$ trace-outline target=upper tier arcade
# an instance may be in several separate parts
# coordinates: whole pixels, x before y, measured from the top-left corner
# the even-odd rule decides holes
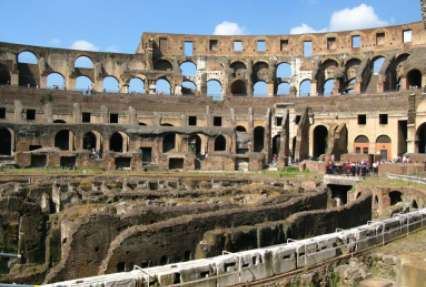
[[[426,34],[422,21],[413,24],[345,32],[295,35],[255,36],[210,36],[149,33],[144,34],[135,54],[93,52],[4,43],[0,43],[0,85],[6,85],[47,88],[82,89],[87,93],[96,92],[134,92],[149,94],[212,96],[216,99],[233,96],[265,97],[282,96],[324,96],[367,93],[378,93],[422,87],[426,80],[426,52]],[[21,55],[28,52],[32,53],[34,60],[26,62]],[[80,57],[86,57],[87,65],[79,65]],[[52,85],[50,77],[54,74],[57,80]],[[136,83],[140,85],[138,89],[131,87]]]

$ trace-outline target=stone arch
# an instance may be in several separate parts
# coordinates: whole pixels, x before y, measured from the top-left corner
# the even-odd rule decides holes
[[[74,137],[73,133],[69,130],[60,130],[60,131],[56,133],[55,138],[55,144],[54,142],[55,147],[61,150],[66,151],[70,151],[74,150]]]
[[[165,153],[169,152],[175,149],[176,143],[176,134],[171,132],[163,135],[162,146],[162,152]]]
[[[385,62],[385,57],[381,55],[378,55],[372,59],[372,70],[374,75],[379,75]]]
[[[396,203],[402,202],[402,193],[399,191],[391,191],[389,194],[390,205],[392,206],[398,204]]]
[[[264,81],[264,82],[268,81],[269,73],[269,64],[263,61],[259,61],[253,65],[253,71],[252,80],[254,83],[260,81]]]
[[[289,83],[285,82],[283,82],[278,85],[276,95],[279,96],[287,96],[289,95],[291,91],[291,87]]]
[[[11,77],[9,69],[7,65],[0,63],[0,85],[10,85],[11,83]]]
[[[355,138],[354,143],[354,149],[355,153],[360,154],[368,154],[369,152],[369,140],[367,136],[363,135],[359,135]]]
[[[243,80],[239,79],[232,82],[231,87],[231,94],[234,96],[245,96],[247,95],[247,91],[246,82]]]
[[[132,77],[128,82],[128,92],[131,93],[145,93],[145,81],[138,77]]]
[[[328,142],[328,130],[326,126],[322,125],[319,125],[314,128],[313,133],[313,157],[315,158],[319,158],[319,157],[327,152]]]
[[[191,61],[184,61],[180,66],[180,70],[182,75],[186,77],[190,77],[194,78],[195,77],[197,72],[197,68],[196,64]]]
[[[124,153],[122,152],[127,152],[128,148],[129,139],[127,135],[119,130],[111,135],[109,142],[109,150],[113,152]]]
[[[288,78],[292,76],[292,68],[290,64],[286,62],[282,62],[278,64],[276,70],[276,78]]]
[[[267,83],[264,81],[257,81],[253,86],[253,96],[256,97],[266,97],[268,93],[267,88]]]
[[[215,100],[220,100],[222,97],[222,85],[220,81],[215,79],[213,79],[207,81],[207,96],[211,97]]]
[[[227,143],[226,144],[226,139],[223,135],[219,135],[215,138],[214,145],[214,151],[226,151]]]
[[[154,66],[155,70],[166,71],[172,71],[173,69],[173,65],[167,60],[163,59],[158,61],[156,61]]]
[[[84,150],[93,151],[91,150],[100,151],[102,148],[102,137],[100,133],[96,131],[89,131],[83,135],[83,139],[82,146]]]
[[[156,81],[156,93],[160,95],[164,95],[168,96],[171,95],[171,85],[169,81],[165,78],[161,78]]]
[[[0,128],[0,156],[11,156],[13,151],[13,145],[14,143],[13,138],[13,134],[10,129],[4,128]]]
[[[74,64],[74,68],[92,69],[94,68],[94,66],[92,58],[86,55],[81,55],[76,58],[75,57]]]
[[[331,79],[327,79],[324,83],[324,87],[323,94],[325,96],[332,96],[334,92],[334,88],[336,83],[336,79],[334,78],[329,78]]]
[[[240,61],[236,61],[230,64],[230,68],[232,72],[232,76],[235,77],[245,77],[245,74],[247,70],[246,64]]]
[[[299,96],[310,96],[311,94],[311,80],[309,79],[305,79],[300,83],[299,90]]]
[[[93,83],[91,79],[87,76],[80,75],[82,76],[78,76],[75,81],[75,89],[77,90],[90,91],[92,88]]]
[[[422,124],[421,124],[417,130],[416,134],[417,152],[422,154],[426,154],[426,122]]]
[[[17,63],[20,64],[38,64],[38,58],[39,58],[36,53],[30,50],[22,50],[24,51],[20,51],[17,55]]]
[[[395,91],[401,89],[400,82],[402,76],[401,71],[403,70],[402,68],[402,64],[409,58],[410,54],[406,53],[402,53],[392,58],[386,70],[386,76],[384,86],[384,90],[387,91]]]
[[[102,82],[103,84],[103,88],[104,92],[117,93],[120,91],[120,85],[118,79],[113,76],[109,76],[111,75],[104,77]]]
[[[389,136],[385,135],[381,135],[377,137],[376,142],[375,151],[377,152],[375,153],[380,152],[381,158],[383,160],[390,160],[391,158],[391,147],[392,147],[391,143],[391,139]]]
[[[197,88],[194,82],[187,80],[186,80],[181,83],[181,91],[182,95],[194,95],[196,94],[196,90]]]
[[[193,152],[197,155],[200,155],[201,153],[201,144],[202,142],[200,136],[197,134],[191,134],[188,138],[188,150],[192,151]]]
[[[238,126],[236,126],[235,131],[239,132],[243,132],[246,133],[247,131],[245,127],[240,125]]]
[[[57,72],[53,72],[47,75],[47,86],[48,88],[59,89],[64,89],[65,87],[65,77],[61,74]]]
[[[253,151],[256,152],[262,152],[264,148],[265,134],[265,128],[261,126],[258,126],[254,128],[253,133]]]
[[[417,69],[413,69],[408,72],[406,77],[407,81],[407,89],[416,88],[414,89],[421,88],[422,88],[422,73]]]

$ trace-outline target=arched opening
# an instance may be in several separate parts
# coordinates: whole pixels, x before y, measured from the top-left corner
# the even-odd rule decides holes
[[[311,80],[307,79],[303,81],[302,81],[300,85],[299,92],[299,96],[310,96],[311,92]]]
[[[376,145],[375,149],[376,153],[380,153],[380,156],[381,160],[390,160],[391,158],[391,139],[389,136],[385,135],[381,135],[377,137],[376,141]]]
[[[333,95],[333,92],[336,81],[335,79],[327,79],[324,85],[324,96],[329,96]]]
[[[266,82],[262,81],[259,81],[255,83],[253,87],[253,96],[258,97],[266,97],[267,95],[267,86]]]
[[[290,91],[291,87],[289,83],[288,83],[282,82],[284,83],[280,83],[277,88],[277,96],[286,96],[290,94]]]
[[[181,85],[181,89],[182,95],[195,95],[196,91],[196,86],[193,82],[189,81],[183,81]]]
[[[55,147],[56,147],[61,150],[66,151],[73,150],[72,135],[70,131],[68,130],[60,130],[55,136]]]
[[[378,56],[380,57],[376,57],[373,61],[373,74],[375,75],[379,75],[383,66],[384,62],[385,62],[385,58],[382,56]]]
[[[92,69],[94,66],[92,61],[89,57],[85,56],[81,56],[77,58],[76,59],[74,62],[74,66],[75,68]]]
[[[214,147],[214,151],[226,151],[226,140],[224,136],[223,135],[219,135],[215,138]]]
[[[124,151],[124,140],[123,135],[119,132],[115,132],[110,138],[109,147],[110,145],[110,151],[121,153]]]
[[[8,67],[4,64],[0,63],[0,85],[10,85],[11,81],[10,71],[9,71]]]
[[[34,88],[38,86],[38,70],[36,66],[34,66],[38,64],[38,60],[34,53],[27,51],[23,51],[17,55],[18,68],[19,72],[19,86],[25,87],[29,87]]]
[[[292,76],[292,72],[291,65],[287,63],[282,63],[277,66],[276,75],[277,78],[287,78]]]
[[[163,137],[163,145],[162,143],[163,149],[163,153],[166,153],[171,151],[175,149],[176,137],[175,133],[165,133]]]
[[[238,126],[234,129],[238,132],[242,132],[246,133],[247,132],[245,127],[243,126]]]
[[[377,195],[375,195],[374,198],[374,203],[376,207],[376,209],[379,204],[379,199]]]
[[[313,148],[314,146],[313,153],[313,157],[317,159],[322,155],[326,153],[327,148],[328,136],[328,131],[326,127],[322,125],[318,125],[320,126],[315,127],[313,135],[314,140],[313,143]]]
[[[156,93],[160,95],[164,95],[168,96],[171,95],[171,86],[168,80],[164,79],[158,79],[156,82]]]
[[[417,149],[418,153],[425,154],[426,154],[426,123],[424,123],[418,128],[417,133]]]
[[[410,89],[415,88],[415,89],[423,87],[422,86],[422,75],[420,71],[416,69],[412,70],[407,73],[407,88]]]
[[[165,60],[161,60],[159,61],[158,61],[154,64],[154,68],[157,70],[164,71],[171,71],[173,70],[173,66],[172,65],[169,61]]]
[[[222,98],[222,87],[221,83],[217,80],[209,80],[207,83],[207,96],[214,98],[212,99],[215,100],[221,100]]]
[[[60,124],[65,124],[66,122],[66,121],[61,119],[57,119],[53,121],[53,123]]]
[[[363,135],[360,135],[356,137],[354,141],[354,149],[355,153],[360,154],[369,154],[369,140],[367,136]]]
[[[180,65],[180,70],[183,76],[190,77],[194,77],[196,76],[197,68],[195,64],[189,61],[185,62]]]
[[[75,88],[76,90],[85,91],[90,91],[92,87],[92,82],[90,78],[86,76],[80,76],[76,78],[75,84]]]
[[[189,151],[193,152],[197,156],[201,154],[201,139],[198,135],[194,134],[195,135],[190,135],[188,139],[188,147]]]
[[[264,148],[265,132],[265,131],[264,127],[256,127],[253,132],[253,148],[254,152],[262,152]]]
[[[119,92],[119,84],[118,80],[114,77],[110,76],[108,76],[103,79],[103,88],[104,92],[117,93]]]
[[[230,66],[231,69],[233,74],[233,77],[244,77],[245,75],[246,70],[247,70],[246,66],[243,62],[237,61],[235,62],[233,62]]]
[[[128,88],[129,93],[144,93],[145,91],[144,81],[138,78],[131,78],[128,84],[129,85]]]
[[[416,200],[413,200],[411,205],[413,209],[418,209],[418,205]]]
[[[261,81],[265,81],[268,79],[269,71],[269,67],[268,63],[264,62],[258,62],[253,65],[253,72],[252,78],[253,82]]]
[[[245,81],[241,80],[235,80],[231,85],[231,94],[234,96],[246,96],[247,94],[246,84]]]
[[[57,73],[50,73],[47,78],[47,87],[53,89],[64,89],[65,87],[65,80],[64,78],[61,74]]]
[[[101,146],[101,144],[102,143],[98,142],[98,136],[100,142],[100,136],[91,131],[83,135],[83,149],[90,151],[96,150],[94,151],[96,151],[100,150]]]
[[[354,94],[355,90],[356,78],[352,78],[354,79],[351,79],[347,81],[344,90],[343,88],[343,93],[346,94]]]
[[[12,138],[12,134],[8,129],[4,128],[0,128],[0,155],[3,156],[10,156],[12,153],[12,142],[13,142]]]
[[[393,191],[389,193],[389,197],[391,206],[392,206],[400,202],[402,202],[402,193],[398,191]]]
[[[20,52],[17,57],[17,62],[21,64],[38,64],[38,59],[36,55],[32,52],[28,51],[22,51],[24,52]]]

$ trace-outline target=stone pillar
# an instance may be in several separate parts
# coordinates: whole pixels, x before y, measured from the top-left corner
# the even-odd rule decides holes
[[[317,81],[312,81],[311,83],[311,87],[310,96],[318,96],[317,87]]]
[[[15,118],[15,122],[20,122],[22,121],[22,117],[23,109],[22,102],[18,100],[15,100],[14,102]]]
[[[248,131],[247,131],[250,136],[251,134],[251,140],[249,141],[248,148],[249,153],[254,152],[253,131],[254,131],[254,120],[253,109],[251,106],[248,111],[248,119],[249,117],[248,126]]]
[[[101,123],[106,124],[109,122],[109,112],[108,108],[104,105],[101,105],[100,110]]]
[[[46,103],[44,106],[44,113],[46,118],[46,122],[48,123],[52,123],[53,121],[52,111],[52,107],[51,103]]]
[[[407,153],[417,153],[418,151],[416,145],[416,131],[415,124],[408,124],[407,127]]]
[[[134,108],[131,106],[129,106],[128,111],[128,124],[133,125],[137,124],[137,117],[135,108]]]
[[[80,123],[81,121],[81,113],[80,104],[78,103],[74,103],[73,106],[73,123]]]

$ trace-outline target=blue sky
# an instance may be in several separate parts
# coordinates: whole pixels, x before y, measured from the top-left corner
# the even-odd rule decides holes
[[[421,20],[419,0],[373,0],[369,1],[341,0],[186,0],[179,1],[171,0],[21,0],[0,0],[0,27],[0,41],[68,48],[72,47],[87,49],[133,53],[137,46],[142,32],[160,32],[206,34],[217,32],[228,34],[286,34],[290,32],[323,31],[350,28],[360,26],[373,26],[383,24],[399,24]]]

